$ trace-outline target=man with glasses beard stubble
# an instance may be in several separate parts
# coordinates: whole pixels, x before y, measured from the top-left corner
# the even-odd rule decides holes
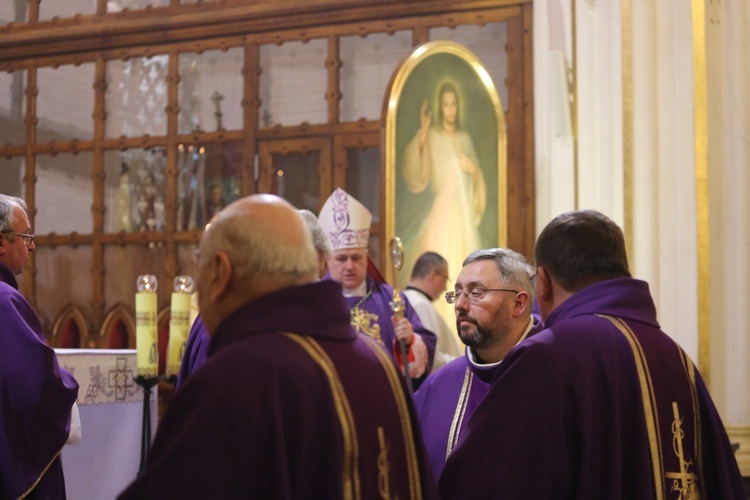
[[[520,254],[505,248],[496,248],[475,251],[464,260],[462,269],[456,280],[455,291],[446,294],[446,300],[455,306],[456,326],[460,339],[466,346],[465,355],[451,362],[427,378],[415,395],[415,404],[422,428],[423,435],[435,476],[439,477],[446,461],[476,408],[488,392],[493,375],[507,353],[522,340],[542,329],[541,321],[531,314],[534,292],[530,277],[532,269]]]

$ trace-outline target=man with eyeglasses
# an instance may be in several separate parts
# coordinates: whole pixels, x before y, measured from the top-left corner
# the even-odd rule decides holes
[[[700,374],[681,348],[659,328],[656,309],[646,282],[631,278],[622,230],[609,218],[595,210],[578,210],[555,217],[540,234],[535,247],[536,269],[535,289],[545,328],[507,354],[494,376],[490,390],[472,418],[464,437],[447,461],[439,482],[442,498],[493,498],[516,499],[566,498],[589,499],[739,499],[747,497],[730,442]]]
[[[22,272],[30,253],[35,250],[34,236],[31,232],[25,202],[19,198],[0,194],[0,498],[17,498],[21,497],[58,499],[65,498],[64,478],[59,453],[66,442],[73,444],[80,440],[80,427],[76,404],[78,384],[70,373],[59,366],[54,350],[46,345],[41,323],[30,305],[18,291],[18,284],[15,277]]]
[[[452,330],[434,307],[433,302],[442,298],[449,280],[448,269],[448,263],[439,253],[428,251],[419,256],[414,265],[409,283],[405,290],[404,294],[416,312],[423,326],[435,334],[437,339],[434,359],[431,374],[462,354],[462,350],[458,343]]]
[[[456,324],[459,337],[466,346],[464,357],[458,358],[428,377],[415,396],[415,403],[434,474],[439,477],[446,461],[463,432],[473,413],[488,391],[492,377],[508,352],[522,340],[542,329],[541,321],[531,315],[534,292],[530,280],[531,267],[520,254],[504,247],[474,251],[463,261],[463,267],[456,280],[454,291],[446,294],[447,302],[455,306]]]

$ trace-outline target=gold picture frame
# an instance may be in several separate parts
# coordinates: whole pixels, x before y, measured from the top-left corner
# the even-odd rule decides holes
[[[405,243],[404,271],[394,277],[390,265],[385,266],[387,280],[401,287],[408,283],[413,264],[423,251],[433,250],[448,260],[451,277],[448,287],[452,287],[464,258],[476,249],[507,245],[507,135],[504,111],[492,80],[477,56],[460,44],[448,41],[432,41],[415,49],[394,72],[386,96],[384,108],[385,244],[397,235]]]

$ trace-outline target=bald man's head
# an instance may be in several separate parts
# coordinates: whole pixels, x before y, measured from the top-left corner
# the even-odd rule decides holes
[[[225,317],[246,302],[285,287],[311,282],[317,278],[318,264],[317,257],[308,228],[301,215],[287,202],[274,195],[263,194],[245,197],[224,208],[205,232],[201,240],[197,282],[201,315],[207,329],[211,333]]]

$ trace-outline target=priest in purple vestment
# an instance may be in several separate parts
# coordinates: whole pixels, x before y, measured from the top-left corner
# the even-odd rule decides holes
[[[161,498],[436,498],[435,488],[412,403],[392,360],[373,340],[354,332],[339,284],[329,281],[314,282],[318,277],[318,265],[311,238],[300,215],[286,202],[272,195],[256,195],[242,199],[225,208],[201,240],[197,282],[202,320],[212,338],[206,363],[186,380],[165,416],[156,437],[147,467],[120,497],[124,499]]]
[[[454,291],[446,294],[446,300],[455,306],[456,326],[459,337],[466,346],[465,356],[454,360],[429,376],[414,396],[415,404],[434,475],[439,478],[446,461],[471,416],[488,391],[492,376],[507,352],[527,337],[541,330],[541,322],[532,315],[534,291],[530,279],[533,269],[520,254],[504,247],[474,251],[464,260],[462,269],[456,280]]]
[[[78,391],[78,384],[70,373],[59,366],[54,350],[46,345],[41,323],[30,305],[19,292],[15,276],[21,274],[30,252],[36,250],[24,200],[0,194],[0,499],[32,498],[61,499],[66,498],[63,473],[59,453],[68,440],[80,439],[80,430],[71,437],[71,417],[73,412],[77,421],[77,411],[74,407]]]
[[[559,215],[540,233],[535,250],[536,265],[535,290],[545,328],[510,351],[496,371],[489,391],[472,417],[440,476],[440,490],[444,498],[590,498],[625,499],[678,498],[739,499],[747,496],[727,434],[700,374],[682,349],[660,329],[648,284],[630,277],[622,230],[607,217],[594,210],[580,210]]]
[[[321,210],[319,219],[331,242],[333,254],[328,263],[329,272],[325,279],[336,281],[342,285],[346,302],[351,311],[351,322],[358,331],[372,337],[387,350],[403,371],[399,341],[406,342],[409,373],[415,387],[429,374],[432,365],[437,339],[434,333],[425,328],[406,297],[400,294],[405,306],[405,316],[398,319],[394,317],[390,304],[393,299],[393,288],[368,274],[368,247],[371,216],[369,210],[357,200],[338,187],[328,199]]]
[[[188,376],[205,362],[207,357],[210,338],[199,315],[194,321],[188,336],[185,350],[178,375],[176,386],[178,388],[183,385]],[[318,257],[319,273],[321,279],[327,272],[327,261],[332,252],[329,240],[316,216],[308,210],[299,210],[305,221],[311,234]]]

